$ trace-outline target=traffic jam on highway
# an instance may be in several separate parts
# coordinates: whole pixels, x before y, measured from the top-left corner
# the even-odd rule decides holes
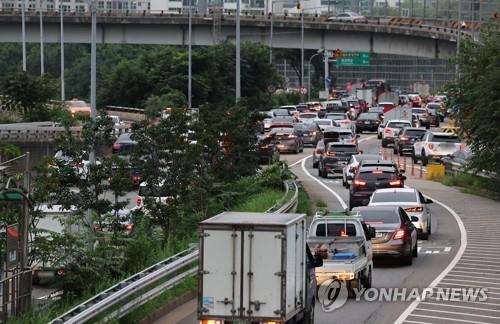
[[[282,159],[290,163],[290,167],[311,197],[325,199],[327,207],[319,210],[311,217],[301,214],[279,214],[273,215],[226,212],[200,223],[201,238],[200,251],[201,255],[197,318],[203,323],[224,323],[241,320],[263,323],[364,323],[375,315],[380,323],[394,322],[407,306],[388,302],[409,301],[399,289],[424,288],[423,283],[436,276],[451,262],[453,251],[460,243],[459,231],[453,218],[441,203],[436,204],[421,187],[423,177],[435,166],[440,172],[455,173],[461,170],[470,152],[449,124],[445,93],[421,98],[418,93],[402,94],[392,100],[371,102],[372,89],[351,92],[337,91],[331,100],[282,106],[262,113],[258,143],[261,162],[267,164]],[[385,293],[374,289],[386,289],[384,298],[373,298],[367,303],[368,296]],[[427,323],[423,321],[398,319],[397,323]],[[419,188],[410,186],[411,181],[419,183]],[[258,267],[257,262],[267,265]]]

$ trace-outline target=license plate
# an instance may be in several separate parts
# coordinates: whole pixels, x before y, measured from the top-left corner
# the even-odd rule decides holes
[[[283,148],[286,146],[282,144],[278,144],[277,147],[279,148]]]
[[[376,233],[376,238],[380,238],[383,237],[383,233],[379,232]]]
[[[370,122],[369,121],[365,121],[364,124],[370,124]]]

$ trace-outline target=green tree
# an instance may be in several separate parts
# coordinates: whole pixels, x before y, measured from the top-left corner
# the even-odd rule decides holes
[[[493,172],[500,178],[500,111],[498,107],[500,103],[500,35],[498,21],[495,25],[486,26],[490,29],[481,35],[481,42],[473,42],[466,39],[461,47],[457,62],[460,68],[458,77],[447,86],[451,99],[450,106],[454,107],[456,122],[473,152],[472,167]]]

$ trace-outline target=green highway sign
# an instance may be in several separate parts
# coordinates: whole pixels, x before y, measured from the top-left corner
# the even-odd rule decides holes
[[[370,66],[371,56],[369,52],[354,52],[342,51],[342,56],[336,59],[336,63],[337,67],[348,66]]]

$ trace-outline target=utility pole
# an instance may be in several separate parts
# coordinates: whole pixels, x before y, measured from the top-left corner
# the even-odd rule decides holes
[[[26,72],[27,68],[26,67],[26,40],[25,11],[25,0],[21,0],[21,6],[22,14],[21,12],[22,20],[22,67],[24,72]]]
[[[301,91],[304,86],[304,13],[302,9],[301,9],[300,15],[301,13],[301,81],[300,85]]]
[[[60,5],[60,57],[60,66],[61,70],[60,74],[61,84],[60,82],[61,92],[61,104],[64,104],[65,98],[65,92],[64,71],[64,44],[63,23],[63,4],[61,0]]]
[[[456,56],[458,57],[460,53],[461,34],[462,30],[462,0],[459,0],[458,5],[458,28],[457,41]],[[455,66],[456,72],[459,78],[460,76],[458,59],[457,62]]]
[[[188,109],[192,109],[192,0],[189,0],[188,17]]]
[[[236,93],[236,102],[238,102],[241,96],[241,91],[240,58],[240,47],[241,43],[240,34],[240,18],[241,0],[236,0],[237,2],[236,23],[236,87],[235,91]]]
[[[329,88],[327,79],[329,75],[329,58],[330,54],[329,51],[325,50],[324,53],[324,89],[328,94],[328,90]]]
[[[43,16],[42,12],[43,10],[42,6],[43,4],[43,0],[40,0],[40,13],[39,11],[40,17],[40,60],[41,64],[40,71],[42,76],[45,72],[44,71],[44,48],[43,29]]]

